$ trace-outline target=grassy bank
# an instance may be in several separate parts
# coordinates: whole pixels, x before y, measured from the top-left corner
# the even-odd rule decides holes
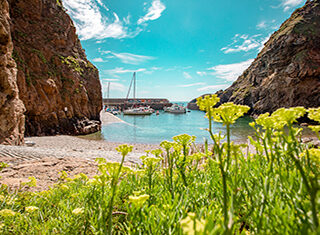
[[[23,190],[24,187],[31,187],[37,182],[33,178],[18,191],[12,192],[2,184],[0,191],[0,226],[2,234],[51,234],[55,233],[70,234],[243,234],[319,234],[319,192],[320,150],[300,143],[301,129],[292,126],[296,119],[308,113],[310,119],[320,122],[320,108],[306,110],[300,107],[287,109],[280,109],[271,115],[263,114],[251,124],[256,134],[249,140],[255,148],[254,153],[244,153],[245,145],[237,145],[230,141],[230,126],[247,111],[249,107],[227,103],[217,108],[212,108],[218,100],[215,95],[198,100],[199,107],[207,112],[208,129],[213,147],[208,149],[208,142],[205,149],[192,154],[190,150],[194,145],[195,137],[186,134],[173,137],[173,142],[163,141],[158,150],[147,151],[145,156],[141,156],[143,164],[130,168],[123,165],[123,161],[133,147],[122,145],[117,148],[122,157],[121,163],[109,163],[102,159],[97,159],[100,174],[89,180],[84,173],[70,179],[65,172],[61,173],[60,182],[47,191],[33,193]],[[213,134],[211,127],[213,121],[222,122],[226,128],[227,135]],[[320,126],[315,126],[311,129],[319,135]]]

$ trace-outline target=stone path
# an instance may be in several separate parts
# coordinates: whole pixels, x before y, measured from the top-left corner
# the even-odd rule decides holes
[[[96,150],[87,150],[89,151],[79,150],[75,149],[71,151],[70,150],[47,148],[36,147],[20,146],[16,146],[0,145],[0,157],[7,157],[12,158],[12,162],[19,162],[25,160],[34,160],[41,159],[47,157],[63,158],[68,157],[78,157],[84,159],[92,160],[96,158],[101,157],[105,158],[110,161],[119,162],[121,161],[121,156],[118,152],[114,151]],[[142,152],[140,153],[131,153],[126,156],[125,162],[136,163],[141,163],[139,157],[145,154]]]

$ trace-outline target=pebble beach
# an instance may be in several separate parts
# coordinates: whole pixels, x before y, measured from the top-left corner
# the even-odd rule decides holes
[[[100,139],[93,139],[89,136],[78,136],[56,135],[58,136],[26,137],[25,140],[26,144],[23,146],[18,146],[0,145],[0,161],[9,164],[9,167],[3,169],[0,173],[1,178],[0,183],[5,184],[13,188],[18,188],[21,182],[27,181],[29,176],[35,176],[38,181],[38,186],[32,190],[41,190],[46,188],[57,181],[59,176],[58,172],[63,170],[68,172],[71,176],[81,172],[87,173],[90,177],[98,173],[94,159],[102,157],[110,161],[117,162],[121,161],[121,156],[115,149],[118,145],[126,143],[116,143],[110,142]],[[125,160],[126,164],[133,164],[140,163],[139,157],[145,154],[145,150],[150,150],[158,148],[158,145],[146,144],[134,144],[133,151],[127,155]],[[101,111],[101,117],[102,125],[106,125],[117,122],[123,122],[121,119],[109,113]]]

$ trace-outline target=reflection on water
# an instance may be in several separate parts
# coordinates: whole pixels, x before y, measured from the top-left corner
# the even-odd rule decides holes
[[[127,123],[116,123],[105,126],[102,127],[102,134],[107,141],[114,142],[143,143],[159,143],[164,140],[168,140],[170,141],[173,136],[185,133],[191,135],[197,136],[197,142],[202,143],[204,138],[209,139],[209,133],[204,129],[208,127],[208,120],[204,116],[204,112],[198,111],[192,111],[185,114],[173,114],[162,112],[158,115],[144,116],[134,116],[122,115],[117,116]],[[253,120],[247,116],[238,120],[231,128],[232,140],[237,140],[246,139],[248,135],[252,135],[254,130],[247,124]],[[213,126],[214,133],[222,132],[222,134],[225,134],[225,127],[219,123],[214,123]]]

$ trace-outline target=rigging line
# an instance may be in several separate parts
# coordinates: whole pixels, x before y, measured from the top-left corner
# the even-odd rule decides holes
[[[130,83],[130,84],[126,98],[127,99],[128,99],[131,89],[134,77],[134,75]]]

